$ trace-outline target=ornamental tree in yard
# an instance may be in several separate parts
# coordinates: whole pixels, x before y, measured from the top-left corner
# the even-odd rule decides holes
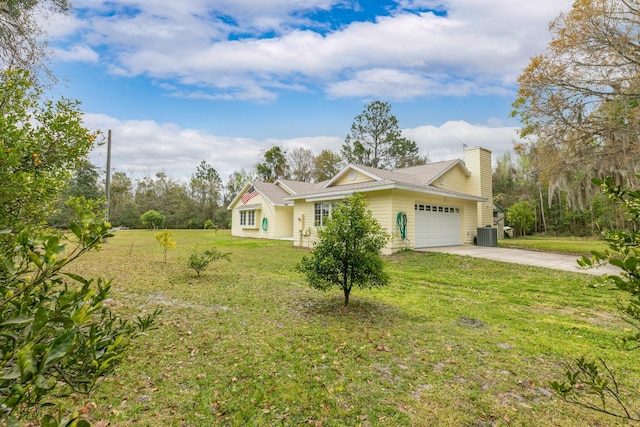
[[[506,215],[508,223],[514,226],[515,230],[515,236],[524,236],[534,223],[535,221],[535,215],[528,202],[522,201],[515,204],[509,208]]]
[[[164,261],[166,264],[167,258],[167,252],[171,249],[175,248],[176,244],[176,241],[172,240],[172,233],[166,229],[161,232],[155,233],[155,237],[159,244],[163,247],[164,253]]]
[[[332,215],[324,227],[317,230],[320,239],[311,253],[303,258],[297,266],[298,271],[304,273],[311,287],[325,291],[334,286],[340,288],[344,294],[344,306],[348,305],[350,292],[354,286],[361,288],[381,287],[388,284],[388,275],[384,272],[381,251],[389,237],[367,208],[367,202],[361,194],[355,193],[344,201],[334,204]]]
[[[155,230],[159,228],[163,224],[165,220],[165,216],[159,212],[155,210],[150,210],[145,212],[145,213],[141,215],[140,220],[144,225]]]

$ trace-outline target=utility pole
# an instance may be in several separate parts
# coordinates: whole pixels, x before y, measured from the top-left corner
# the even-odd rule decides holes
[[[106,205],[105,214],[106,216],[105,221],[108,222],[109,220],[110,202],[111,168],[111,136],[112,134],[110,128],[108,131],[107,152],[106,175],[106,186],[105,190],[106,194]],[[105,238],[103,243],[107,243],[107,238]]]

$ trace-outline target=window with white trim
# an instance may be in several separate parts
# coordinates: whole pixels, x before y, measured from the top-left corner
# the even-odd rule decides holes
[[[244,211],[240,211],[240,225],[243,226],[255,226],[255,210],[248,210]]]
[[[327,202],[322,202],[318,203],[315,203],[314,208],[314,226],[324,226],[326,220],[330,215],[330,204]]]

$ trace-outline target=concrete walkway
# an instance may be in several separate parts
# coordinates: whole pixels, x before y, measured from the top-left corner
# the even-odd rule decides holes
[[[610,265],[608,265],[595,269],[581,270],[577,263],[578,256],[529,250],[506,248],[489,247],[470,245],[458,246],[431,248],[420,249],[429,252],[439,252],[488,259],[496,261],[506,262],[576,272],[594,275],[611,274],[616,274],[622,271],[618,268]]]

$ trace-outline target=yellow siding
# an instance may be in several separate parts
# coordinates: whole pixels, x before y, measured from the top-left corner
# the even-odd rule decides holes
[[[261,215],[261,211],[256,211],[256,226],[253,228],[249,228],[240,226],[240,210],[235,209],[243,206],[239,200],[233,207],[232,212],[232,231],[231,229],[232,236],[245,237],[259,237],[258,233],[262,216]],[[262,195],[259,194],[250,200],[250,205],[262,205],[263,210],[265,207],[266,201]]]
[[[463,244],[471,244],[477,230],[477,203],[472,201],[463,201],[446,197],[429,195],[402,190],[388,190],[370,193],[363,193],[367,199],[369,209],[380,224],[390,236],[390,240],[382,253],[389,254],[404,248],[414,249],[415,235],[415,212],[414,207],[415,203],[445,205],[459,208],[461,212],[461,240]],[[296,201],[293,214],[295,226],[294,233],[294,246],[298,246],[312,248],[317,239],[317,227],[313,226],[314,217],[314,203],[307,203],[303,201]],[[407,216],[407,236],[404,241],[401,237],[397,221],[397,216],[399,212],[404,212]]]
[[[471,201],[465,201],[461,209],[462,223],[462,244],[473,244],[473,240],[477,233],[477,209],[478,203]]]
[[[476,219],[477,213],[476,202],[470,201],[465,201],[442,196],[436,196],[413,192],[396,190],[390,198],[392,207],[391,214],[390,228],[392,237],[390,244],[385,249],[385,253],[390,253],[405,248],[414,248],[415,240],[415,204],[427,204],[444,205],[459,208],[461,212],[461,242],[464,244],[471,244],[476,233]],[[400,235],[400,231],[397,222],[397,213],[404,212],[407,216],[407,238],[403,241]]]
[[[351,170],[347,170],[337,181],[332,184],[332,186],[338,186],[373,181],[371,177],[356,171],[356,175],[355,179],[350,178],[350,174]]]
[[[275,239],[283,239],[292,237],[293,212],[293,207],[275,206],[260,194],[259,194],[249,201],[248,205],[261,205],[261,209],[255,211],[255,226],[250,227],[246,226],[240,226],[240,210],[243,206],[239,200],[232,208],[232,228],[231,232],[232,236],[245,237]],[[265,217],[268,222],[266,232],[262,228],[262,221]]]
[[[460,165],[457,165],[448,171],[441,177],[442,181],[436,180],[433,185],[447,190],[454,191],[462,193],[466,192],[467,188],[467,183],[468,177],[464,170],[462,169]]]
[[[269,220],[269,228],[273,229],[274,237],[278,239],[293,238],[293,206],[276,206],[275,209],[275,218],[273,221]]]
[[[309,203],[302,200],[296,200],[294,204],[293,217],[294,228],[293,233],[293,238],[294,246],[311,247],[317,237],[315,232],[316,228],[313,226],[314,218],[314,203]]]
[[[421,195],[417,195],[411,192],[398,190],[394,190],[390,198],[391,204],[391,225],[389,229],[391,240],[384,252],[387,254],[401,249],[408,248],[412,249],[415,235],[415,215],[414,206],[416,202],[416,197],[424,197]],[[397,224],[397,214],[403,211],[407,216],[407,221],[406,238],[403,240],[400,233],[400,230]]]
[[[492,183],[491,152],[481,147],[476,147],[465,150],[465,163],[471,174],[469,178],[466,192],[470,194],[486,198],[488,202],[478,202],[476,222],[478,227],[483,227],[487,225],[493,225],[493,208]]]

